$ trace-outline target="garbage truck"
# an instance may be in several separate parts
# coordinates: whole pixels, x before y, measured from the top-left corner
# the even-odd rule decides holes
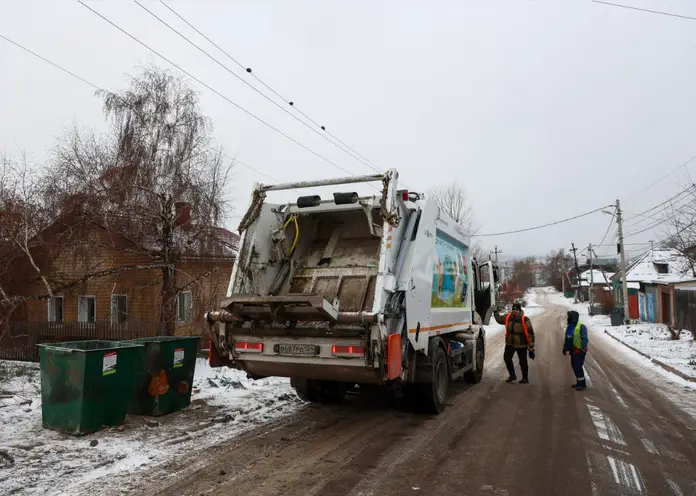
[[[270,185],[255,184],[249,208],[239,224],[240,239],[227,293],[217,308],[204,314],[211,332],[209,358],[211,365],[240,368],[253,378],[273,376],[288,377],[299,397],[308,402],[340,401],[348,390],[398,389],[420,409],[437,414],[445,408],[449,381],[458,379],[477,384],[484,373],[485,328],[496,305],[497,269],[491,261],[472,260],[470,235],[441,209],[436,200],[399,186],[397,170],[391,169],[382,174]],[[304,194],[291,203],[276,204],[265,201],[270,192],[296,190]],[[353,190],[358,183],[377,183],[374,195],[360,195]],[[327,199],[315,193],[319,188],[334,190]]]

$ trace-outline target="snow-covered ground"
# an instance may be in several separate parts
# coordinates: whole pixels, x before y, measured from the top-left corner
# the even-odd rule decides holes
[[[526,316],[531,317],[539,315],[544,313],[544,307],[539,301],[540,294],[536,292],[528,292],[525,296],[526,301],[526,305],[523,309]]]
[[[572,299],[567,299],[557,292],[548,296],[552,303],[575,309],[582,315],[581,319],[593,331],[593,336],[603,336],[605,333],[649,356],[691,377],[696,378],[696,345],[692,333],[686,330],[682,331],[678,340],[672,340],[666,325],[661,324],[643,323],[612,327],[608,316],[601,315],[589,317],[587,303],[574,304]],[[640,356],[626,347],[621,347],[624,352]]]
[[[124,426],[105,429],[81,438],[43,429],[41,421],[40,380],[38,365],[33,363],[0,361],[0,482],[1,494],[80,494],[80,486],[101,477],[130,471],[150,465],[155,466],[179,455],[192,453],[235,436],[248,429],[296,411],[302,404],[291,388],[287,379],[269,378],[256,381],[248,380],[245,373],[227,368],[211,369],[205,359],[197,359],[193,389],[192,406],[182,411],[156,418],[129,415]]]

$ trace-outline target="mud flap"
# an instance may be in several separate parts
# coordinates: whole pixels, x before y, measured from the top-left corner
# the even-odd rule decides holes
[[[212,368],[217,368],[225,366],[231,367],[232,361],[228,359],[221,357],[218,352],[216,347],[213,342],[212,336],[209,341],[208,360],[209,366]]]
[[[387,347],[387,379],[390,380],[395,379],[401,376],[402,368],[402,358],[401,335],[397,333],[388,336]]]

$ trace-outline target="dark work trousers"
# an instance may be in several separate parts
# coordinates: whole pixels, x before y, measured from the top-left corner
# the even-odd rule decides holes
[[[571,365],[575,376],[577,380],[577,384],[581,386],[585,386],[584,364],[586,353],[577,353],[571,352]]]
[[[523,379],[528,379],[528,371],[527,348],[521,348],[517,349],[512,346],[506,345],[504,353],[504,361],[508,370],[510,377],[516,379],[516,375],[513,361],[513,357],[516,351],[518,356]]]

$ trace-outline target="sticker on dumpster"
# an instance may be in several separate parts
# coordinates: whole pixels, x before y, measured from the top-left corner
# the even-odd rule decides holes
[[[110,352],[104,354],[103,359],[103,370],[102,375],[104,376],[114,374],[116,373],[117,357],[117,352]]]
[[[176,368],[183,367],[184,355],[185,355],[184,350],[184,348],[176,348],[174,351],[174,357],[173,368]]]

